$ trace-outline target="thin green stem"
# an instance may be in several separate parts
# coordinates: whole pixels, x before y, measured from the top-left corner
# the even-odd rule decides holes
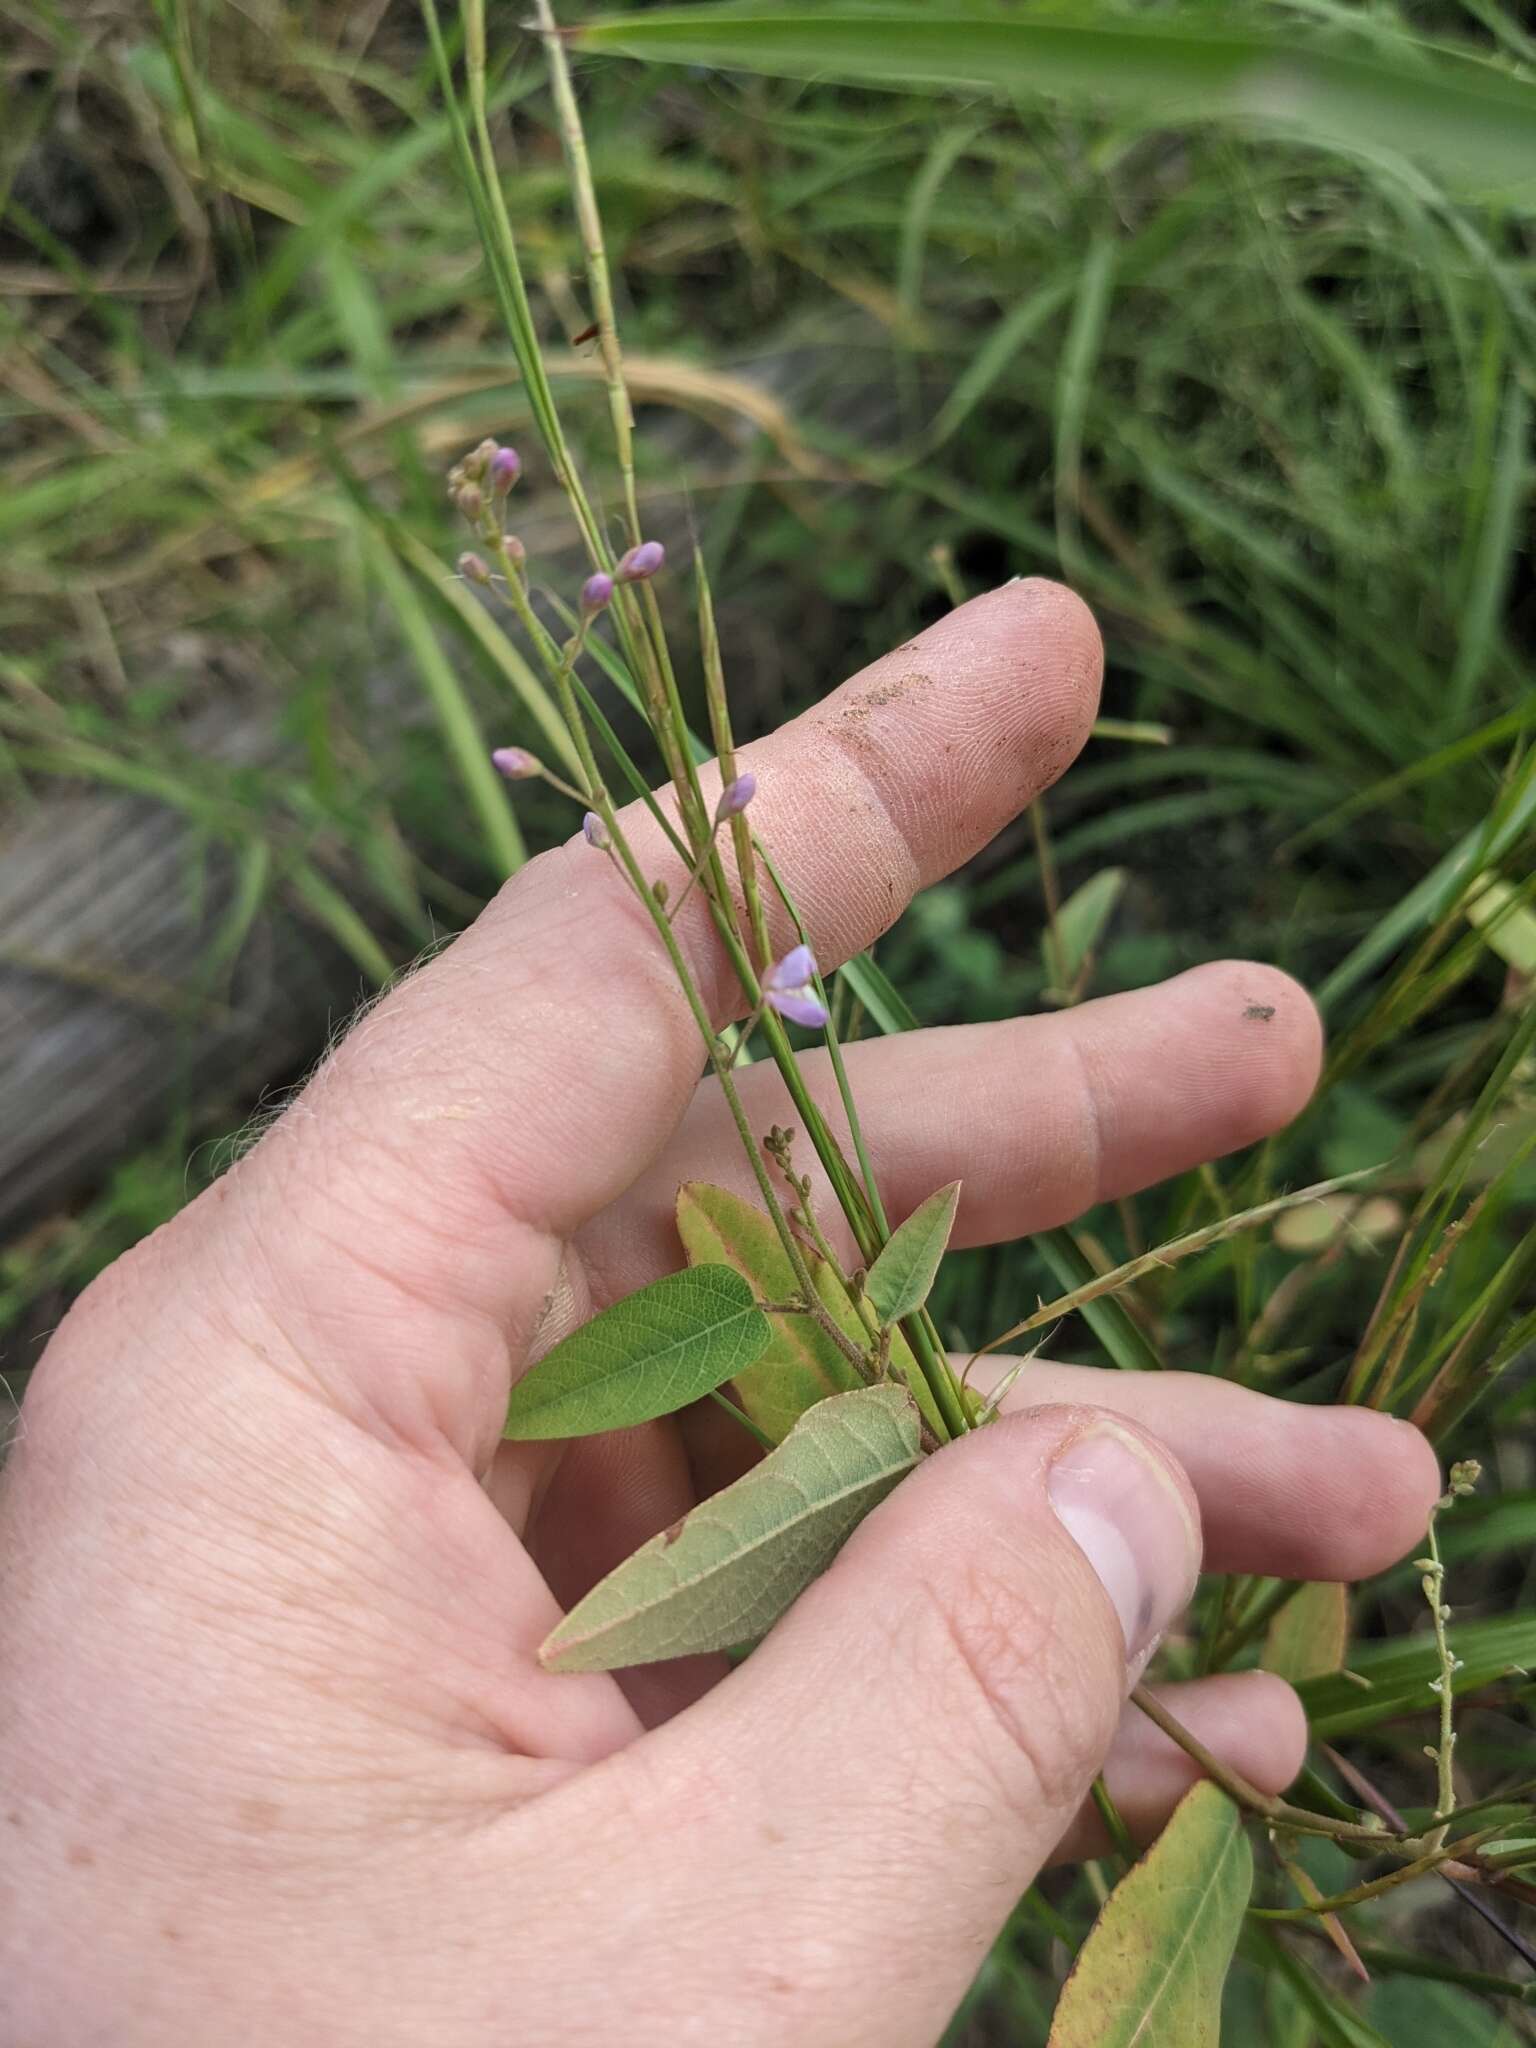
[[[1091,1796],[1113,1846],[1127,1868],[1137,1861],[1137,1851],[1128,1829],[1101,1774],[1094,1779],[1091,1788]]]
[[[1460,1860],[1500,1832],[1495,1828],[1481,1830],[1456,1842],[1425,1850],[1410,1861],[1378,1878],[1300,1907],[1282,1908],[1249,1908],[1250,1913],[1260,1919],[1283,1922],[1307,1921],[1366,1902],[1451,1862]]]
[[[614,310],[606,247],[584,132],[575,97],[566,50],[548,0],[536,0],[537,23],[543,35],[555,107],[566,156],[601,357],[631,542],[641,540],[636,492],[633,444],[633,417],[623,370],[623,359]]]

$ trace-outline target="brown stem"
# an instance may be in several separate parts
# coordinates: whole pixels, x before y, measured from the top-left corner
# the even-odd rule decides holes
[[[1183,1726],[1144,1685],[1138,1685],[1131,1694],[1132,1702],[1238,1804],[1269,1822],[1304,1832],[1325,1835],[1339,1841],[1365,1844],[1386,1853],[1399,1854],[1419,1848],[1419,1844],[1366,1825],[1335,1820],[1265,1793],[1217,1757]]]

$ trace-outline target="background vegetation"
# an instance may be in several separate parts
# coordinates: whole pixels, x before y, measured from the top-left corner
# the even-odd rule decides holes
[[[1529,502],[1534,188],[1469,190],[1442,158],[1362,127],[1327,147],[1232,122],[1157,125],[1132,93],[1103,110],[1007,88],[930,93],[589,56],[578,73],[641,411],[642,489],[656,530],[707,553],[741,734],[770,726],[964,595],[1019,572],[1064,575],[1095,603],[1108,639],[1107,726],[1049,804],[915,906],[878,957],[923,1022],[982,1017],[1141,983],[1218,954],[1272,957],[1319,989],[1334,1039],[1326,1087],[1293,1132],[1260,1153],[1087,1220],[1073,1239],[965,1261],[936,1313],[957,1338],[985,1336],[1084,1270],[1288,1186],[1385,1161],[1369,1193],[1145,1281],[1119,1320],[1060,1333],[1063,1356],[1147,1354],[1317,1400],[1353,1383],[1407,1413],[1430,1397],[1446,1455],[1482,1457],[1489,1476],[1444,1532],[1466,1698],[1459,1763],[1471,1799],[1531,1776],[1528,1662],[1536,1658],[1532,1343],[1536,1003]],[[72,1291],[218,1169],[223,1135],[309,1063],[352,999],[469,918],[503,873],[570,821],[526,790],[512,812],[469,768],[489,743],[538,737],[406,535],[451,561],[441,469],[485,431],[524,442],[540,556],[571,540],[537,465],[414,4],[0,4],[7,53],[0,164],[0,844],[85,790],[132,792],[184,822],[181,884],[208,912],[196,969],[157,981],[104,946],[83,954],[0,931],[0,1032],[40,977],[175,1022],[164,1088],[114,1106],[70,1197],[20,1218],[0,1252],[0,1320],[15,1388]],[[1323,1941],[1253,1939],[1229,1992],[1236,2041],[1482,2043],[1529,2039],[1530,1954],[1435,1881],[1390,1894],[1356,1925],[1375,1979],[1363,1992]],[[507,198],[571,421],[600,444],[605,420],[559,154],[536,51],[504,6],[493,67]],[[1349,1668],[1308,1682],[1315,1726],[1404,1808],[1430,1805],[1427,1611],[1407,1571],[1355,1598]],[[1536,43],[1495,0],[1312,4],[1256,14],[1258,28],[1408,67],[1435,35],[1530,76]],[[1043,2041],[1055,1987],[1096,1908],[1093,1871],[1033,1892],[957,2024],[958,2041]],[[302,928],[303,1027],[208,1067],[197,1055],[216,1015],[273,1002],[272,976],[249,978],[257,934]],[[1265,1588],[1239,1588],[1220,1612],[1259,1642]],[[1450,1983],[1404,1977],[1404,1951],[1437,1958]],[[1357,1870],[1323,1853],[1308,1866],[1327,1891]],[[1091,885],[1053,944],[1047,909]],[[1195,11],[1214,45],[1235,12]]]

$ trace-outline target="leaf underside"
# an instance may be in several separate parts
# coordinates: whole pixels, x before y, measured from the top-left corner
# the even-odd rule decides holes
[[[672,1274],[602,1311],[545,1355],[511,1390],[504,1435],[520,1439],[568,1438],[629,1426],[681,1409],[750,1367],[768,1346],[772,1332],[747,1280],[728,1266],[715,1263]]]
[[[1159,1839],[1114,1889],[1089,1934],[1062,1989],[1049,2037],[1049,2048],[1219,2048],[1221,1993],[1253,1882],[1252,1853],[1235,1805],[1215,1785],[1203,1780],[1186,1794]]]
[[[882,1384],[834,1396],[807,1411],[780,1445],[740,1479],[705,1501],[618,1566],[554,1630],[538,1652],[545,1669],[563,1672],[611,1669],[748,1643],[760,1637],[833,1558],[854,1527],[919,1461],[919,1418],[903,1390]]]

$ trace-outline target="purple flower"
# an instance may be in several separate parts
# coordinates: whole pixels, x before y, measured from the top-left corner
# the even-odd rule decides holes
[[[751,771],[743,771],[723,788],[716,807],[715,819],[716,825],[744,811],[756,793],[756,777]]]
[[[765,1003],[782,1017],[810,1029],[820,1029],[829,1022],[829,1013],[812,985],[818,967],[808,945],[799,944],[766,972],[762,984]]]
[[[619,580],[629,582],[647,579],[657,573],[664,565],[667,556],[663,543],[653,540],[641,542],[627,551],[618,563],[616,573]]]
[[[458,571],[465,580],[482,585],[488,585],[491,581],[491,572],[482,558],[474,552],[464,552],[458,559]]]
[[[490,460],[488,468],[488,479],[493,495],[504,496],[517,481],[521,470],[521,460],[515,448],[508,446],[497,447]]]
[[[490,757],[494,768],[508,780],[527,779],[541,773],[541,765],[535,757],[525,749],[514,746],[504,746],[493,750]]]
[[[607,574],[599,570],[587,578],[582,588],[581,597],[581,607],[584,614],[591,615],[601,610],[610,603],[614,592],[614,580]]]
[[[609,850],[611,842],[606,826],[600,816],[596,812],[588,811],[583,819],[583,833],[589,845],[598,850]]]

